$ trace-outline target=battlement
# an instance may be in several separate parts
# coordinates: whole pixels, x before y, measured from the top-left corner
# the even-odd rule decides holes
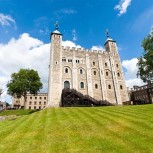
[[[62,50],[66,51],[70,51],[81,52],[85,52],[98,53],[103,53],[106,51],[102,50],[95,50],[85,49],[81,47],[81,48],[74,47],[66,46],[62,46]]]

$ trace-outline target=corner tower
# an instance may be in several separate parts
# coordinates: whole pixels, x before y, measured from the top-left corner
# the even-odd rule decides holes
[[[49,77],[48,95],[48,107],[59,107],[60,105],[61,98],[62,86],[62,59],[62,35],[58,30],[58,22],[56,22],[55,27],[55,31],[52,32],[50,36],[51,43],[50,46],[50,54]]]
[[[110,68],[111,75],[112,81],[112,93],[108,94],[111,95],[114,97],[114,103],[118,104],[116,105],[120,105],[123,103],[121,102],[129,101],[128,95],[127,93],[127,89],[125,83],[123,71],[122,66],[120,59],[120,57],[118,53],[118,49],[115,41],[109,37],[109,33],[107,30],[106,35],[107,33],[107,39],[104,45],[107,53],[108,53],[108,57]],[[110,99],[113,97],[108,97],[108,99]]]

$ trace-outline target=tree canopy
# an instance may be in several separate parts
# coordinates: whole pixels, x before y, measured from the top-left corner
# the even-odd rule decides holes
[[[25,100],[27,93],[36,94],[37,94],[38,91],[42,88],[42,84],[40,80],[40,78],[37,71],[36,71],[32,69],[20,69],[19,72],[15,73],[14,72],[11,76],[11,79],[7,84],[8,91],[7,91],[9,95],[14,96],[18,98],[24,97]]]
[[[139,58],[138,59],[138,71],[137,76],[141,76],[140,77],[144,82],[153,81],[153,29],[152,27],[152,32],[145,38],[144,39],[142,43],[142,48],[143,46],[144,51],[141,57]]]

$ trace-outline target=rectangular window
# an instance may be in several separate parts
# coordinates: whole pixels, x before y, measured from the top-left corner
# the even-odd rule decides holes
[[[41,105],[41,102],[39,102],[39,105]]]
[[[34,103],[36,106],[36,101]]]
[[[37,99],[37,97],[34,98]]]
[[[46,100],[46,97],[43,98]]]
[[[72,59],[68,59],[68,62],[72,62]]]
[[[62,62],[66,62],[66,59],[64,58],[63,57]]]
[[[36,109],[36,106],[34,106],[34,109]]]
[[[32,99],[32,97],[29,98]]]
[[[30,101],[29,104],[30,105],[33,103]]]

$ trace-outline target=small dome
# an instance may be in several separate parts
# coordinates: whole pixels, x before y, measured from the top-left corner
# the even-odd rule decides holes
[[[57,30],[53,31],[53,33],[55,33],[59,34],[61,33]]]

